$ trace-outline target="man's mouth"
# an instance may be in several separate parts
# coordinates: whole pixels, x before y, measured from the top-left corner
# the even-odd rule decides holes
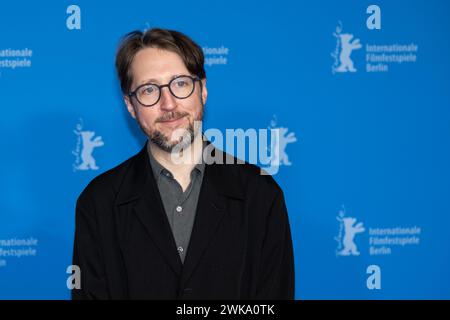
[[[158,121],[165,125],[173,127],[179,125],[181,122],[182,124],[183,118],[186,116],[184,115],[181,116],[172,118],[164,120],[162,120]]]
[[[183,116],[179,117],[178,117],[165,120],[161,121],[162,122],[171,122],[176,121],[182,118]]]

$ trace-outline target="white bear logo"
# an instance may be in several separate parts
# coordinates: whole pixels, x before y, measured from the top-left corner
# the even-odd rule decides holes
[[[333,72],[356,72],[357,70],[354,66],[352,59],[350,58],[352,51],[358,49],[362,48],[362,46],[359,39],[353,39],[353,34],[346,33],[342,33],[342,25],[340,25],[336,28],[336,32],[332,34],[337,38],[337,45],[335,52],[331,54],[335,58],[335,63],[333,67]]]
[[[344,256],[354,255],[356,256],[360,255],[360,254],[354,241],[356,234],[361,233],[365,231],[365,229],[362,222],[360,222],[355,225],[357,219],[353,217],[345,217],[345,207],[339,211],[339,215],[336,219],[340,222],[340,228],[338,236],[334,238],[338,242],[337,255]]]
[[[95,170],[99,169],[93,156],[92,155],[94,148],[99,147],[104,145],[101,135],[94,138],[96,132],[92,131],[82,131],[82,124],[78,124],[76,130],[73,132],[78,135],[79,139],[76,150],[72,152],[77,158],[76,164],[74,165],[74,169],[79,170],[88,170],[90,169]],[[80,143],[83,146],[80,153]],[[81,157],[81,163],[79,162]]]
[[[289,132],[289,129],[286,127],[276,127],[276,123],[277,121],[275,115],[271,122],[271,126],[269,129],[278,131],[277,134],[273,135],[271,142],[272,157],[271,162],[276,165],[281,165],[281,164],[290,166],[292,164],[289,160],[288,156],[285,149],[289,143],[297,142],[297,139],[294,132]]]
[[[89,168],[95,170],[100,169],[96,165],[95,160],[92,155],[93,149],[96,147],[103,146],[104,144],[100,135],[93,139],[95,132],[91,131],[82,131],[81,133],[83,144],[83,148],[81,154],[82,163],[78,167],[79,170],[88,170]]]
[[[339,255],[347,256],[350,255],[358,255],[361,253],[357,249],[357,247],[354,241],[355,235],[365,231],[362,221],[355,225],[356,219],[351,217],[346,217],[341,219],[344,225],[344,235],[342,243],[344,247],[341,251],[338,252]]]
[[[346,71],[354,72],[358,71],[354,68],[353,61],[349,58],[353,50],[358,49],[362,47],[358,39],[354,39],[352,42],[353,36],[352,34],[340,34],[341,44],[341,49],[339,57],[340,64],[335,71],[338,72],[348,72]]]
[[[292,165],[285,150],[288,143],[292,143],[297,141],[296,136],[295,138],[295,133],[292,132],[288,133],[288,128],[280,127],[275,129],[279,131],[278,134],[273,137],[271,145],[271,150],[273,150],[273,157],[271,162],[278,165]]]

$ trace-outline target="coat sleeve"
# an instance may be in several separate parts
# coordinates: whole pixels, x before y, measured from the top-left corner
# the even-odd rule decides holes
[[[108,299],[108,293],[105,275],[105,271],[99,239],[98,225],[95,214],[93,203],[87,193],[83,192],[78,199],[76,206],[75,229],[75,234],[73,256],[73,265],[79,266],[81,273],[81,288],[76,288],[72,289],[72,300]]]
[[[261,262],[259,278],[257,290],[257,299],[290,300],[294,299],[295,286],[294,256],[288,215],[282,190],[278,188],[277,194],[272,204],[266,223],[266,230],[263,242],[261,258]]]

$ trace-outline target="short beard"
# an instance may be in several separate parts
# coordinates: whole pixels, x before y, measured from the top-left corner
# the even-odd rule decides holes
[[[165,134],[158,130],[154,130],[153,132],[148,132],[147,136],[149,137],[150,141],[154,143],[157,147],[166,152],[171,153],[176,146],[176,150],[183,150],[190,146],[193,142],[198,132],[204,117],[204,104],[200,100],[201,106],[200,114],[197,119],[194,119],[194,124],[190,123],[187,128],[183,129],[180,128],[175,130],[174,132],[179,132],[179,130],[183,130],[183,131],[180,137],[177,141],[172,142]],[[196,122],[200,122],[197,128],[194,127]]]
[[[181,137],[177,141],[171,142],[161,131],[155,130],[149,137],[152,142],[161,149],[166,152],[171,153],[176,146],[178,150],[183,150],[190,146],[193,143],[195,135],[194,126],[190,123],[187,129],[176,129],[179,130],[184,130]]]

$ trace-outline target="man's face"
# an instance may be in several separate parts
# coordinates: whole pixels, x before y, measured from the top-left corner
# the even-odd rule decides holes
[[[149,107],[142,106],[136,99],[125,96],[125,101],[128,110],[133,118],[135,118],[143,131],[149,138],[153,142],[163,150],[169,153],[178,144],[183,141],[183,148],[192,143],[194,137],[198,132],[198,126],[194,126],[194,121],[202,121],[203,115],[203,108],[206,102],[207,95],[206,80],[204,79],[201,87],[199,81],[195,82],[195,91],[187,98],[183,99],[179,99],[173,96],[167,87],[162,88],[161,97],[157,104]],[[166,84],[175,77],[181,75],[191,75],[188,71],[182,59],[178,54],[168,51],[156,48],[146,48],[139,51],[135,56],[131,66],[131,70],[133,75],[133,82],[130,91],[134,91],[139,85],[151,82],[160,85]],[[186,140],[186,133],[190,134],[190,138]]]

